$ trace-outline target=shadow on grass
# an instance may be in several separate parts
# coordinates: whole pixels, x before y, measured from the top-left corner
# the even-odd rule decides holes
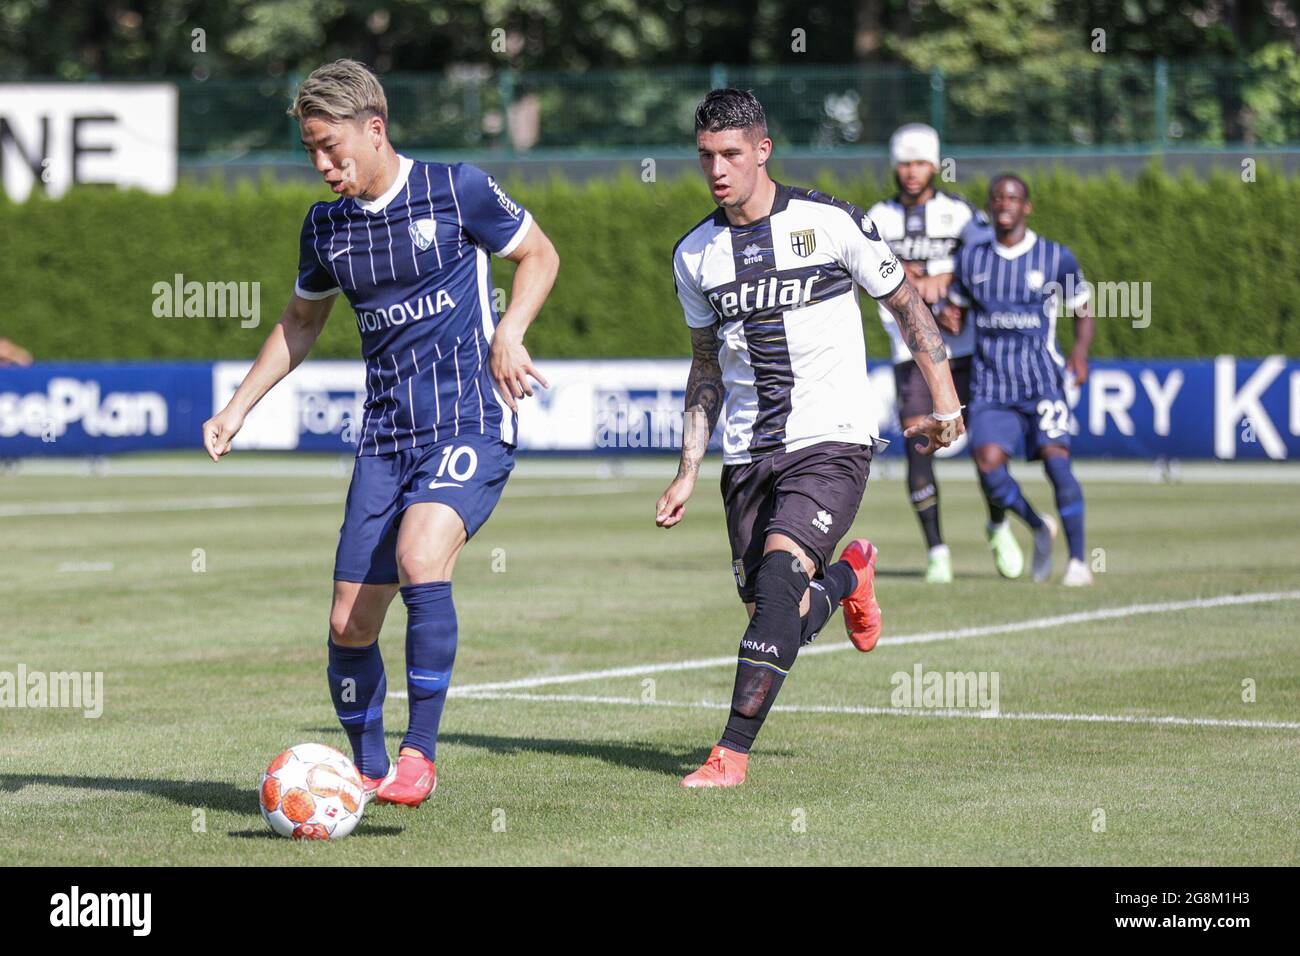
[[[256,787],[237,787],[226,782],[158,780],[134,778],[86,777],[59,775],[42,775],[0,774],[0,794],[16,793],[29,786],[42,785],[114,793],[140,793],[161,797],[181,806],[234,813],[249,817],[260,818]],[[404,828],[392,826],[368,826],[364,820],[352,836],[388,836],[402,833]],[[264,827],[229,832],[229,836],[237,838],[255,838],[284,839]]]
[[[394,826],[384,826],[372,825],[363,818],[349,838],[368,837],[395,836],[403,833],[405,828]],[[247,830],[231,831],[227,834],[230,838],[281,841],[286,839],[268,829],[245,829]]]
[[[925,568],[878,568],[874,571],[877,578],[889,578],[922,580],[925,575]],[[958,580],[965,581],[989,581],[1002,579],[993,569],[988,571],[961,571],[957,576]]]
[[[712,741],[706,739],[699,744],[686,747],[669,747],[637,741],[601,741],[531,737],[512,737],[466,733],[446,733],[439,736],[439,744],[485,750],[496,756],[511,756],[526,753],[536,753],[593,759],[616,766],[652,772],[672,777],[680,777],[698,768],[708,754]],[[763,754],[774,756],[793,756],[794,752],[784,748],[763,748]],[[391,740],[400,740],[405,734],[389,729],[384,736]],[[309,732],[322,734],[337,732],[337,728],[313,728]]]
[[[183,781],[160,779],[126,778],[33,774],[11,774],[0,774],[0,793],[15,793],[29,786],[42,785],[116,793],[141,793],[161,797],[182,806],[237,813],[252,816],[259,816],[256,788],[252,782],[246,787],[237,787],[226,782],[208,781]]]
[[[707,754],[706,747],[666,747],[638,741],[598,741],[555,738],[511,737],[468,733],[448,733],[440,736],[440,743],[481,749],[497,756],[508,756],[532,752],[561,756],[594,759],[613,765],[678,777],[695,770]]]

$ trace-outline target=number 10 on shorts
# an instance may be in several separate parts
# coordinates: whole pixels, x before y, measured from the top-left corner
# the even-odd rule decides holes
[[[435,479],[446,476],[458,482],[464,482],[472,478],[476,471],[478,463],[478,458],[475,449],[469,446],[449,446],[444,449],[435,475]]]

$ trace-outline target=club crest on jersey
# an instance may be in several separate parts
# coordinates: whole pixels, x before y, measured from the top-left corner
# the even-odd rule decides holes
[[[1027,271],[1025,279],[1026,285],[1029,290],[1036,292],[1042,289],[1045,277],[1043,271],[1032,269]]]
[[[809,229],[792,232],[790,238],[792,249],[795,254],[801,257],[806,257],[812,254],[816,247],[815,230]]]
[[[861,228],[867,238],[873,241],[877,241],[881,238],[875,224],[868,216],[864,215],[861,220]]]
[[[436,233],[436,221],[430,218],[410,222],[408,229],[412,240],[422,252],[427,250],[434,241]]]

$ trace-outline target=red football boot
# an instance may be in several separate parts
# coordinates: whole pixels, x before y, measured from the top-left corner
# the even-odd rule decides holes
[[[872,651],[881,635],[881,610],[874,592],[874,576],[877,548],[865,539],[854,539],[845,548],[839,559],[848,561],[857,576],[857,586],[842,602],[845,625],[849,638],[857,649],[863,652]]]
[[[359,772],[362,783],[363,796],[364,802],[368,803],[375,798],[379,789],[382,785],[395,779],[398,765],[394,762],[390,762],[390,767],[388,772],[384,777],[376,778],[367,777]]]
[[[704,764],[698,769],[681,780],[681,786],[689,788],[731,787],[743,783],[747,775],[748,754],[740,754],[716,745]]]
[[[379,787],[376,793],[377,802],[417,807],[436,789],[437,779],[435,763],[413,748],[402,748],[396,766],[396,772],[392,780],[385,780]]]

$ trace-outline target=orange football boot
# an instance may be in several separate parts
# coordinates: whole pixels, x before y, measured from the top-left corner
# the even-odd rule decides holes
[[[740,754],[719,746],[714,746],[706,762],[697,770],[683,778],[681,782],[682,787],[693,788],[731,787],[743,783],[746,778],[748,759],[748,754]]]
[[[379,787],[376,793],[377,802],[417,807],[436,789],[437,779],[435,763],[413,748],[401,748],[396,766],[396,772],[391,780],[385,780]]]
[[[877,550],[867,539],[854,539],[843,550],[840,559],[848,562],[856,573],[858,583],[854,590],[841,601],[846,630],[851,641],[858,650],[868,653],[875,647],[881,633],[881,610],[874,592],[874,575]]]

